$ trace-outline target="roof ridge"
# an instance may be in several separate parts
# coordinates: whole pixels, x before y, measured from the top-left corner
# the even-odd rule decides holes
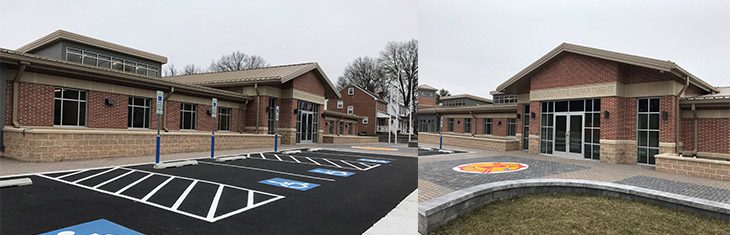
[[[199,75],[210,74],[231,73],[237,72],[248,71],[263,69],[267,69],[285,67],[302,66],[300,65],[316,64],[316,62],[302,62],[304,63],[286,64],[278,65],[262,67],[244,69],[240,70],[226,71],[212,71],[199,73],[183,75],[167,76],[164,78],[169,78],[187,76]]]

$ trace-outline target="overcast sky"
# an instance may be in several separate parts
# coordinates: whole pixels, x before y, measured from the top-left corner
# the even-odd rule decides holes
[[[421,0],[419,6],[419,50],[420,82],[439,88],[445,88],[453,94],[468,93],[489,97],[489,92],[518,72],[563,42],[571,43],[664,60],[670,60],[714,86],[730,86],[730,5],[730,1],[703,1],[701,5],[694,1],[608,1],[451,1],[447,4],[436,0]]]
[[[415,0],[321,1],[138,1],[4,1],[0,5],[0,47],[14,49],[54,31],[61,29],[165,56],[179,68],[191,63],[207,68],[212,60],[237,49],[248,54],[262,55],[271,65],[309,62],[319,62],[333,83],[341,75],[346,64],[359,56],[376,56],[388,41],[405,41],[417,37],[417,13]]]

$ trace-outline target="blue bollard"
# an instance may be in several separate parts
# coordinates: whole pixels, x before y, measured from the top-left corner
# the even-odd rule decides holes
[[[158,164],[159,164],[160,160],[160,137],[159,132],[156,137],[156,159],[155,163]]]
[[[278,134],[279,133],[275,134],[275,139],[274,152],[278,152]]]
[[[214,159],[214,151],[215,141],[215,137],[213,134],[211,137],[211,159]]]
[[[439,149],[442,149],[443,143],[443,137],[441,133],[440,132],[440,136]]]

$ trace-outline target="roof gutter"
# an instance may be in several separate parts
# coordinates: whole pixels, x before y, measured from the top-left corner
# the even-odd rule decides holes
[[[258,134],[259,133],[260,123],[260,116],[261,108],[260,110],[261,103],[261,99],[258,87],[258,83],[254,83],[254,88],[256,96],[256,130],[253,132]]]
[[[12,121],[12,125],[17,128],[21,127],[20,126],[18,122],[18,104],[19,96],[18,92],[19,88],[19,81],[22,77],[26,69],[26,66],[30,64],[29,62],[23,61],[18,62],[20,67],[19,67],[18,71],[14,77],[13,82],[13,94]]]

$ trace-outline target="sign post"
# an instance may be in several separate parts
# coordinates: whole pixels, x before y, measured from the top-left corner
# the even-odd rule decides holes
[[[274,152],[278,152],[278,128],[279,114],[280,108],[277,104],[277,106],[275,106],[275,124],[276,126],[274,127],[275,133],[275,139]]]
[[[156,153],[155,164],[159,164],[160,162],[160,128],[161,124],[160,124],[162,119],[161,117],[163,113],[163,106],[164,92],[162,91],[157,91],[156,94],[156,103],[157,125],[156,146]]]
[[[217,113],[218,109],[217,102],[217,98],[212,98],[211,115],[211,127],[212,131],[211,136],[211,159],[214,159],[215,138],[216,122]]]
[[[439,128],[439,138],[440,136],[439,145],[439,149],[442,149],[443,143],[443,137],[442,133],[443,125],[443,119],[439,116],[438,115],[440,125]]]

